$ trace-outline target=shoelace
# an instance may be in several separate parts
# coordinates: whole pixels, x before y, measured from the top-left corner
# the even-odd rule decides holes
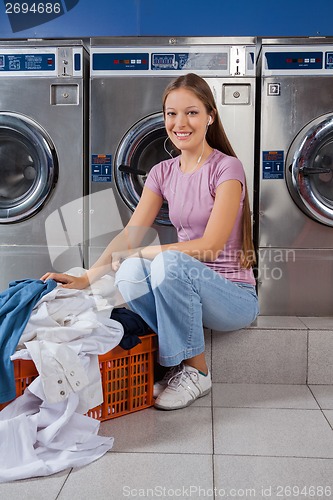
[[[161,381],[161,383],[165,383],[168,384],[171,378],[173,378],[179,371],[180,366],[179,365],[175,365],[177,366],[172,367],[166,372]]]
[[[186,371],[185,366],[181,366],[183,367],[169,379],[168,383],[168,387],[171,387],[172,389],[176,389],[178,388],[180,384],[182,379],[186,380],[188,377],[194,384],[196,380],[193,380],[192,375],[195,375],[195,373],[190,373]]]

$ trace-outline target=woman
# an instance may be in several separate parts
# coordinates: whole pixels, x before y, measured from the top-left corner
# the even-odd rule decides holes
[[[211,377],[206,363],[203,326],[222,331],[235,330],[249,325],[258,315],[258,303],[252,269],[255,259],[251,235],[251,218],[244,169],[229,143],[220,120],[212,92],[205,80],[192,73],[178,78],[167,87],[163,97],[163,111],[168,137],[180,152],[179,156],[163,161],[152,168],[147,178],[140,201],[127,226],[108,246],[96,263],[82,276],[78,278],[62,274],[47,273],[42,279],[52,278],[69,288],[84,288],[112,269],[116,271],[116,285],[131,309],[139,314],[159,336],[159,364],[170,368],[165,377],[154,385],[155,408],[168,410],[186,407],[211,390]],[[164,200],[168,201],[170,219],[178,233],[178,243],[139,247],[146,229],[152,225]]]

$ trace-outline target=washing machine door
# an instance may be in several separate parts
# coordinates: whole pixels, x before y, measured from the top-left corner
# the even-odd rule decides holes
[[[114,178],[119,194],[127,206],[134,211],[140,199],[147,175],[152,167],[161,161],[180,154],[167,137],[164,124],[163,113],[156,113],[145,117],[134,124],[123,137],[116,152],[114,162]],[[172,225],[169,218],[168,211],[168,204],[164,202],[156,219],[156,223],[164,225]]]
[[[54,145],[46,132],[34,121],[23,115],[10,112],[0,112],[0,224],[16,223],[32,216],[44,206],[56,183],[58,176],[58,165]]]
[[[320,223],[333,227],[333,114],[328,114],[320,117],[310,123],[304,128],[300,132],[294,140],[288,152],[286,162],[287,167],[286,178],[289,191],[294,200],[300,209],[310,217]]]

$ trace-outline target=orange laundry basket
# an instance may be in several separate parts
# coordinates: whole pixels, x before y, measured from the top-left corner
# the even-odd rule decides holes
[[[102,421],[110,419],[149,407],[153,405],[154,363],[157,346],[157,337],[154,333],[140,337],[142,343],[129,350],[125,350],[118,346],[99,358],[104,400],[102,404],[88,411],[89,416]],[[14,360],[14,370],[16,386],[16,395],[20,396],[26,388],[38,375],[35,365],[32,361],[24,360]],[[0,405],[0,410],[5,407],[7,403]]]

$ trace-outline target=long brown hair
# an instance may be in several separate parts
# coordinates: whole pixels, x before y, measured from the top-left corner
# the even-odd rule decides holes
[[[219,115],[213,94],[210,87],[204,79],[193,73],[190,73],[179,77],[168,85],[163,94],[163,112],[165,116],[165,105],[166,99],[171,92],[180,88],[183,88],[192,92],[197,96],[204,105],[208,114],[214,118],[213,123],[207,128],[206,138],[207,142],[211,148],[216,149],[229,156],[237,157],[230,143],[226,134]],[[252,226],[251,215],[247,185],[245,179],[245,195],[243,204],[242,221],[242,248],[240,258],[240,265],[247,269],[254,265],[256,261],[254,247],[252,239]]]

